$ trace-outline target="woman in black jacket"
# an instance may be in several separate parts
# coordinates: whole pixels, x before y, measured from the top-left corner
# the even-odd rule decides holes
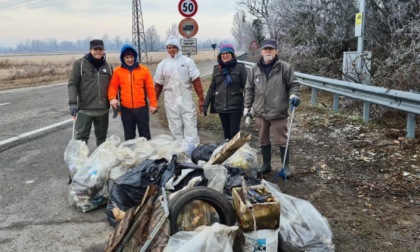
[[[224,132],[224,139],[229,140],[232,138],[239,132],[241,119],[243,111],[244,97],[243,95],[247,77],[247,72],[243,63],[237,63],[233,45],[229,44],[222,44],[219,49],[218,62],[219,64],[214,67],[212,79],[210,86],[207,92],[203,107],[204,116],[207,116],[207,110],[212,102],[220,118]]]

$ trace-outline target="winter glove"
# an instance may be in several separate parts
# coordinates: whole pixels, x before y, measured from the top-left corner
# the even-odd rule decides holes
[[[243,117],[249,116],[247,115],[250,113],[250,109],[248,108],[244,108]]]
[[[163,85],[157,84],[155,84],[155,90],[156,96],[156,100],[158,100],[161,94],[163,89]]]
[[[208,107],[207,107],[203,105],[202,107],[203,115],[206,116],[207,116]]]
[[[203,88],[201,83],[201,79],[198,76],[198,78],[194,80],[192,84],[193,84],[194,89],[199,99],[198,109],[199,108],[200,109],[200,113],[203,113],[204,97],[204,93]]]
[[[295,107],[298,107],[300,105],[300,101],[299,97],[293,94],[292,94],[289,99],[290,100],[290,104]]]
[[[69,111],[71,115],[71,116],[76,117],[76,115],[78,111],[77,105],[73,104],[69,105]]]

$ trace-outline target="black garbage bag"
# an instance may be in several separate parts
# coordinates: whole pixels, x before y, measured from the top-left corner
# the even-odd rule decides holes
[[[173,179],[173,183],[170,184],[174,187],[173,189],[169,189],[169,191],[174,192],[179,190],[185,187],[193,178],[197,177],[201,177],[201,180],[194,184],[194,186],[207,186],[209,180],[205,177],[203,168],[195,164],[191,163],[178,163],[176,166]]]
[[[199,160],[208,161],[211,157],[214,150],[220,145],[216,143],[212,143],[210,144],[205,144],[197,146],[193,151],[191,155],[191,159],[193,163],[197,164]]]
[[[168,170],[168,161],[165,159],[154,160],[146,159],[130,171],[116,179],[111,189],[109,201],[107,207],[107,214],[110,224],[115,227],[117,223],[114,217],[112,210],[115,206],[121,210],[126,212],[130,208],[137,206],[141,201],[149,184],[154,184],[161,185],[163,175],[166,180],[172,177],[174,169],[172,171],[172,176]]]
[[[246,186],[260,185],[261,184],[261,180],[259,179],[247,176],[244,170],[240,168],[225,166],[227,170],[227,177],[224,188],[224,193],[230,201],[232,198],[232,188],[237,187],[241,187],[242,185],[241,177],[244,176]]]
[[[177,155],[173,155],[170,163],[169,163],[167,168],[162,175],[160,183],[159,182],[160,187],[164,187],[166,183],[167,183],[170,178],[174,176],[176,167],[177,167]]]

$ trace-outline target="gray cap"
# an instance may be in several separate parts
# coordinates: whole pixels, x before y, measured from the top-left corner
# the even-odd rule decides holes
[[[272,39],[266,39],[262,41],[261,45],[261,49],[268,48],[272,48],[276,49],[277,48],[277,44],[276,40]]]

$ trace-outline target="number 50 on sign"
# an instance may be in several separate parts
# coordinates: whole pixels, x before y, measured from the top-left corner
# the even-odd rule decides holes
[[[180,0],[178,7],[180,14],[185,17],[191,17],[195,15],[198,9],[198,5],[196,1],[194,0]]]

